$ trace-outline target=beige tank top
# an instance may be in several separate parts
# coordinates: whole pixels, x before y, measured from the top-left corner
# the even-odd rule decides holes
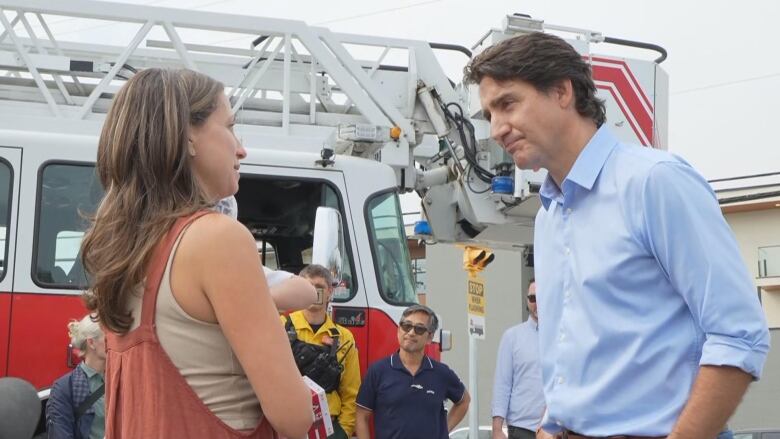
[[[170,273],[173,259],[185,229],[177,239],[167,263],[158,294],[156,310],[156,332],[161,345],[184,378],[197,395],[216,416],[231,428],[239,430],[250,430],[255,428],[263,418],[259,402],[242,367],[232,350],[219,325],[198,320],[187,314],[180,306],[173,296],[170,281]],[[135,294],[131,300],[130,307],[134,320],[133,329],[139,325],[141,312],[141,297]]]

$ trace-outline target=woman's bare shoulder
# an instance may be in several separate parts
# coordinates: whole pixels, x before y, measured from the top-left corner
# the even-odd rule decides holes
[[[247,241],[255,241],[247,228],[240,222],[226,215],[218,213],[204,215],[194,221],[190,227],[191,232],[199,237],[199,241],[206,240],[206,242],[219,242],[232,239]]]
[[[179,248],[195,262],[199,260],[207,260],[209,265],[224,263],[229,263],[237,258],[251,254],[257,256],[255,240],[247,228],[236,220],[225,215],[215,213],[202,216],[194,221],[182,238]]]

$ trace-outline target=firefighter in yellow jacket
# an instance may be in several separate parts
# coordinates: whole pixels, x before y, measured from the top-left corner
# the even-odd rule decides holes
[[[333,292],[332,276],[326,268],[320,265],[312,264],[300,271],[300,276],[309,280],[316,289],[319,297],[318,302],[303,310],[281,317],[282,322],[288,327],[288,333],[293,327],[299,341],[320,346],[331,347],[336,343],[335,359],[342,369],[337,383],[333,383],[334,390],[327,392],[327,399],[334,426],[334,433],[327,439],[349,439],[354,431],[356,419],[356,397],[361,383],[358,353],[353,334],[346,328],[333,322],[327,311]]]

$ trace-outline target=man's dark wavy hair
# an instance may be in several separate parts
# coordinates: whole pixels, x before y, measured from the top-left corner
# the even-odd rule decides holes
[[[580,115],[592,119],[599,128],[606,121],[604,101],[596,97],[596,89],[590,67],[569,43],[554,35],[539,32],[535,32],[506,39],[488,48],[474,58],[464,69],[464,82],[478,84],[487,76],[497,81],[520,80],[527,82],[541,92],[546,93],[561,80],[570,80],[573,88],[576,109]]]

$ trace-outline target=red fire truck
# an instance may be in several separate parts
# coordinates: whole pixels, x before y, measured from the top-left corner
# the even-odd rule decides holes
[[[434,51],[455,49],[471,57],[469,48],[404,39],[341,34],[295,21],[82,0],[0,0],[0,287],[0,376],[18,376],[34,384],[45,398],[47,388],[71,367],[65,323],[86,313],[79,297],[88,283],[78,252],[87,222],[84,214],[93,212],[103,193],[94,170],[98,134],[113,95],[134,72],[147,67],[186,67],[206,73],[224,83],[238,121],[237,131],[248,151],[238,193],[239,219],[254,234],[265,266],[296,272],[310,261],[315,210],[319,205],[337,208],[344,219],[346,249],[342,284],[335,296],[333,318],[355,334],[362,368],[397,349],[396,329],[402,310],[417,300],[399,194],[416,190],[423,199],[423,212],[438,242],[489,242],[517,225],[529,223],[539,205],[534,192],[543,175],[508,167],[504,174],[514,182],[512,191],[490,191],[491,183],[473,173],[475,166],[488,171],[510,161],[497,145],[487,140],[488,126],[479,116],[473,89],[450,82]],[[664,147],[666,135],[666,75],[656,61],[594,55],[590,50],[599,43],[638,45],[584,30],[551,26],[524,16],[509,15],[501,28],[491,30],[473,49],[477,51],[498,40],[524,32],[545,31],[562,33],[590,61],[602,97],[607,100],[608,120],[623,138],[650,146]],[[83,20],[82,31],[57,32],[63,20]],[[109,41],[96,40],[90,29],[112,28]],[[474,133],[463,133],[463,124],[453,124],[452,117],[469,122]],[[432,240],[423,227],[418,238]],[[458,104],[461,114],[446,113]]]

